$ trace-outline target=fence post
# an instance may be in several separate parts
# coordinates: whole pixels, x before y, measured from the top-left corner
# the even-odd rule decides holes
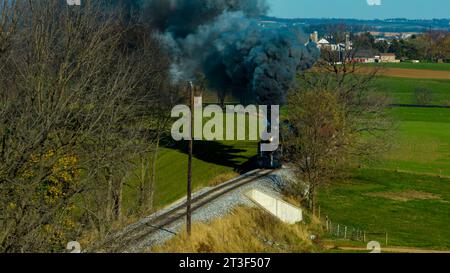
[[[386,247],[388,244],[388,233],[387,232],[385,233],[386,239]]]
[[[344,239],[347,239],[347,226],[345,226],[344,233]]]
[[[340,230],[340,226],[338,223],[337,230],[337,237],[339,237]]]
[[[365,230],[363,234],[364,234],[363,237],[364,235],[363,240],[364,244],[366,241],[366,233]]]
[[[318,209],[319,221],[321,218],[321,206],[320,205]]]

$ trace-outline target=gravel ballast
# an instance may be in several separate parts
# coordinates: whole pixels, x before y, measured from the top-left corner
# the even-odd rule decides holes
[[[290,179],[292,175],[289,169],[283,168],[243,186],[229,192],[219,197],[215,200],[196,210],[192,215],[192,219],[193,223],[202,222],[206,223],[229,214],[233,209],[239,206],[255,206],[255,204],[244,195],[249,191],[255,189],[259,190],[277,197],[282,197],[280,192],[283,187]],[[151,234],[132,247],[128,252],[139,252],[147,250],[155,246],[160,245],[173,237],[185,227],[185,219],[183,218]],[[171,205],[159,211],[124,229],[120,234],[126,233],[130,230],[141,225],[148,225],[151,220],[172,209],[179,206],[185,202],[185,197]],[[212,189],[210,186],[194,193],[193,197],[200,195]]]

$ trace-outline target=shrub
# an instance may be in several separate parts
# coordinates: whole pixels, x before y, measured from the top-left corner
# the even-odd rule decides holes
[[[422,87],[418,87],[415,91],[414,96],[416,103],[420,105],[428,105],[431,103],[432,99],[432,92],[430,89]]]

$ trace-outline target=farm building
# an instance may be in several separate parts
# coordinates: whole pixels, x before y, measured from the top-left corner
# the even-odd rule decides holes
[[[372,50],[358,50],[360,51],[356,51],[352,59],[352,62],[363,63],[373,63],[377,62],[376,55],[376,53]]]
[[[398,63],[401,61],[396,59],[396,55],[393,53],[381,53],[379,57],[379,62],[384,63]]]

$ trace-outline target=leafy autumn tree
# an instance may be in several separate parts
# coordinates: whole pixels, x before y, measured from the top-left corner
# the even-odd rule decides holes
[[[61,251],[67,241],[80,237],[83,233],[93,231],[100,237],[106,236],[114,222],[122,216],[122,192],[136,159],[157,150],[157,143],[166,129],[167,108],[178,99],[177,93],[171,93],[167,81],[169,64],[158,40],[149,34],[141,36],[138,31],[145,32],[151,27],[134,21],[124,19],[120,9],[105,9],[100,1],[85,1],[82,7],[70,7],[58,0],[34,1],[18,1],[2,0],[0,6],[0,111],[0,252],[48,252]]]

